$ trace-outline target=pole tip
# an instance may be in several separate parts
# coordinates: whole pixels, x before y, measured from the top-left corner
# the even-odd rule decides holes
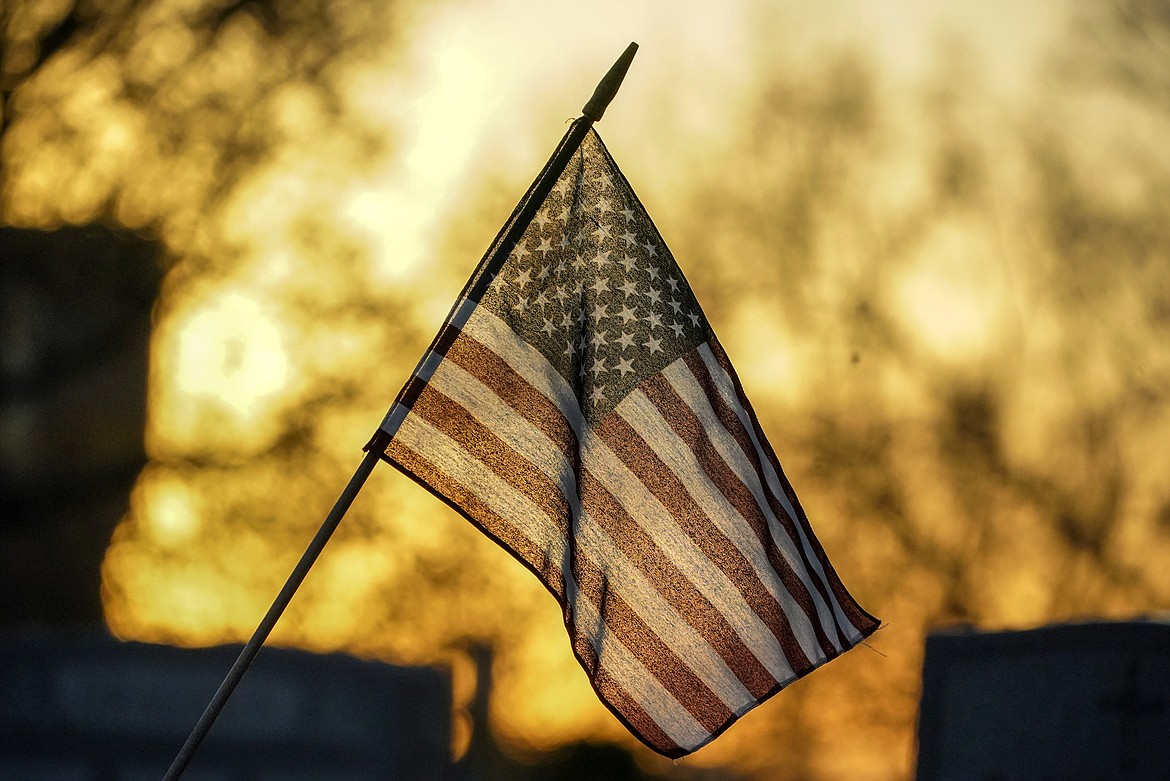
[[[629,68],[639,44],[632,41],[626,49],[602,79],[591,97],[582,110],[583,117],[595,122],[600,121],[606,109],[616,94]]]

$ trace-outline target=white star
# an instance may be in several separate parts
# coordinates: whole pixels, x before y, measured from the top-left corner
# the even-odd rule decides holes
[[[660,303],[661,297],[661,293],[656,289],[651,286],[646,294],[652,306]]]
[[[596,384],[590,392],[590,399],[595,404],[604,401],[604,390],[605,386],[602,384]]]
[[[599,225],[597,229],[593,232],[596,237],[598,242],[600,242],[610,238],[610,234],[608,228],[604,225]]]
[[[660,344],[662,341],[652,336],[648,339],[646,345],[648,352],[652,355],[657,352],[662,351]]]
[[[608,306],[604,304],[600,304],[599,307],[593,310],[592,315],[595,322],[600,322],[601,318],[609,317]]]
[[[633,335],[623,331],[616,341],[624,349],[632,347],[634,343]]]
[[[677,292],[678,288],[679,280],[672,275],[665,280],[670,287],[672,292]]]
[[[608,278],[603,277],[598,277],[590,287],[593,291],[599,295],[610,290]]]
[[[621,212],[625,217],[629,221],[633,221],[635,214],[632,209],[626,208],[621,210]]]
[[[636,245],[636,235],[628,231],[628,230],[619,237],[626,241],[627,247]]]
[[[569,340],[566,345],[566,347],[562,354],[570,358],[571,359],[576,353],[576,346],[573,341],[574,340]]]
[[[598,348],[604,348],[608,346],[609,342],[607,332],[599,330],[595,332],[593,345],[596,353]]]
[[[687,317],[691,319],[693,326],[698,327],[700,322],[700,314],[692,312],[687,314]]]
[[[545,332],[548,336],[552,336],[556,329],[556,328],[552,320],[548,318],[544,318],[543,323],[543,327],[540,329]]]
[[[552,251],[553,249],[552,245],[549,239],[546,237],[541,239],[536,251],[540,252],[545,253]]]
[[[631,273],[636,267],[636,259],[626,254],[621,262],[627,274]]]
[[[606,263],[609,262],[608,252],[602,252],[598,251],[591,260],[591,262],[597,265],[599,269]]]
[[[681,306],[681,302],[677,301],[676,299],[672,298],[668,303],[668,304],[677,316],[680,312]]]
[[[602,215],[612,210],[609,203],[608,199],[603,197],[598,200],[597,205],[597,209]]]
[[[680,322],[675,322],[668,327],[675,332],[676,337],[681,337],[683,332],[683,326]]]
[[[625,293],[626,297],[629,297],[637,293],[637,284],[633,279],[627,278],[627,281],[618,288]]]
[[[566,311],[562,318],[561,324],[563,328],[570,328],[573,324],[575,319],[572,314]]]
[[[614,370],[620,371],[623,378],[628,373],[635,372],[631,365],[633,359],[628,359],[622,358],[614,368]]]
[[[521,296],[518,300],[515,306],[516,311],[521,314],[529,307],[529,302],[527,297]]]
[[[546,292],[547,291],[541,290],[537,297],[533,302],[533,306],[540,306],[542,309],[549,304]]]
[[[659,314],[653,311],[648,314],[647,321],[650,328],[661,327],[662,325],[661,319]]]
[[[592,371],[595,376],[606,371],[604,356],[595,356],[593,362]]]
[[[536,213],[532,220],[538,227],[542,232],[549,220],[549,217],[543,209]]]
[[[627,305],[623,304],[622,309],[616,313],[616,317],[621,317],[624,323],[629,323],[637,319],[636,310],[632,309]]]
[[[648,242],[642,245],[648,251],[649,257],[653,258],[657,256],[657,246],[650,242]]]
[[[531,273],[529,269],[525,269],[519,273],[515,282],[522,291],[531,282]]]
[[[658,268],[653,266],[649,266],[646,270],[649,277],[652,281],[658,279],[659,272]]]

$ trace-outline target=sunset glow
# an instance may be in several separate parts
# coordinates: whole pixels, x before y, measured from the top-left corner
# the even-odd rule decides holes
[[[634,39],[642,49],[599,130],[661,231],[730,355],[826,550],[859,603],[889,623],[861,647],[754,711],[683,767],[725,767],[748,778],[910,777],[924,633],[951,622],[1003,627],[1170,609],[1168,434],[1170,279],[1164,193],[1170,192],[1170,110],[1164,97],[1109,82],[1111,57],[1136,56],[1127,40],[1088,36],[1077,3],[993,3],[960,8],[911,0],[883,6],[846,1],[815,8],[775,3],[395,3],[390,10],[338,2],[327,24],[289,18],[268,24],[241,12],[215,30],[190,27],[182,9],[195,3],[154,3],[100,56],[66,49],[15,94],[3,151],[2,218],[9,224],[47,226],[105,220],[160,237],[171,265],[154,313],[144,468],[105,558],[103,602],[109,628],[122,638],[197,646],[247,638],[361,457],[364,446],[491,239],[612,60]],[[557,605],[531,574],[441,503],[387,466],[378,468],[275,632],[273,643],[453,669],[457,713],[470,701],[469,647],[488,644],[494,652],[492,726],[504,749],[521,753],[586,739],[617,740],[646,766],[669,774],[599,703],[571,652]],[[456,718],[455,752],[466,750],[468,724]]]

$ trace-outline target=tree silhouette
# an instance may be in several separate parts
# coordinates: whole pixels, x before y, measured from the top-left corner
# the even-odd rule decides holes
[[[831,558],[860,602],[889,623],[871,642],[884,658],[862,648],[787,690],[704,750],[700,761],[763,777],[905,777],[910,772],[923,636],[942,625],[1014,626],[1165,610],[1170,600],[1170,480],[1165,473],[1170,350],[1163,336],[1170,314],[1170,161],[1164,143],[1170,121],[1170,16],[1153,0],[1080,5],[1023,98],[1006,98],[959,35],[941,39],[933,70],[916,83],[899,82],[861,45],[818,54],[798,66],[773,50],[777,27],[759,23],[751,103],[729,121],[717,170],[696,170],[661,210],[653,186],[636,183],[743,377],[745,386]],[[342,183],[395,154],[394,138],[346,97],[355,62],[377,61],[392,70],[410,7],[314,2],[64,4],[16,2],[3,9],[3,218],[35,224],[105,220],[158,234],[175,258],[158,306],[155,420],[134,506],[107,554],[107,613],[117,632],[197,644],[246,634],[314,520],[301,511],[330,503],[373,416],[379,416],[434,330],[435,289],[456,287],[515,198],[492,171],[436,243],[433,275],[393,286],[370,282],[368,250],[335,210]],[[543,747],[565,735],[620,736],[605,714],[559,721],[567,706],[592,697],[573,666],[552,601],[490,545],[404,481],[386,476],[354,511],[284,625],[280,641],[424,662],[478,641],[498,648],[501,733],[525,750]],[[252,297],[225,311],[276,323],[291,379],[251,411],[179,387],[167,357],[201,309],[241,291]],[[248,366],[248,352],[207,361],[231,385],[232,360]],[[159,508],[190,508],[193,531]],[[544,652],[555,633],[565,657]],[[670,122],[649,108],[647,128]]]

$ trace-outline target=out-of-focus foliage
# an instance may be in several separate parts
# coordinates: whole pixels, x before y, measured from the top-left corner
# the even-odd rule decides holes
[[[0,89],[4,98],[4,220],[38,225],[111,219],[129,227],[158,229],[185,248],[213,211],[225,208],[240,180],[278,155],[290,156],[306,146],[324,143],[340,144],[327,151],[335,169],[367,162],[385,148],[385,132],[342,101],[342,83],[357,67],[386,62],[395,49],[385,45],[405,22],[407,3],[285,2],[278,0],[9,0],[0,11]]]
[[[925,73],[899,79],[864,43],[775,54],[789,22],[762,3],[746,16],[750,81],[702,148],[685,140],[679,98],[615,103],[613,149],[695,287],[834,563],[861,603],[888,623],[871,642],[783,693],[682,766],[724,766],[763,778],[901,778],[910,774],[924,632],[939,625],[1024,626],[1089,616],[1125,616],[1170,607],[1170,452],[1170,344],[1162,337],[1170,316],[1170,21],[1161,3],[1127,0],[1080,4],[1019,94],[1008,97],[987,75],[986,55],[952,31]],[[531,171],[511,171],[509,154],[468,163],[476,174],[426,210],[441,213],[420,233],[398,132],[411,126],[414,106],[386,103],[430,88],[382,94],[369,85],[402,84],[409,38],[441,41],[458,19],[354,2],[288,3],[126,2],[14,3],[3,10],[3,219],[45,225],[101,219],[159,233],[174,258],[160,301],[153,350],[148,465],[106,557],[105,603],[109,625],[122,636],[199,645],[247,636],[359,458],[358,447],[369,435]],[[494,716],[502,736],[518,751],[586,737],[630,740],[596,701],[570,653],[556,605],[525,570],[424,492],[388,469],[377,471],[276,631],[277,642],[466,668],[461,649],[476,641],[496,648]],[[426,255],[426,274],[401,258]],[[636,748],[647,767],[670,770]],[[460,704],[471,694],[459,673]]]
[[[778,698],[768,719],[744,720],[739,746],[777,745],[811,777],[904,775],[911,756],[923,633],[942,624],[967,623],[988,628],[1157,612],[1170,607],[1170,575],[1161,564],[1170,553],[1170,346],[1164,338],[1170,300],[1170,154],[1170,95],[1155,88],[1170,62],[1170,18],[1134,4],[1087,8],[1083,26],[1062,41],[1023,106],[999,102],[980,78],[980,63],[958,46],[941,58],[921,89],[907,95],[882,80],[882,69],[853,52],[823,63],[808,80],[780,76],[763,85],[753,118],[739,127],[725,168],[709,179],[683,241],[668,231],[706,301],[731,319],[728,347],[831,556],[861,600],[889,623],[872,641],[887,657],[875,665],[861,650],[828,675],[815,675]],[[775,772],[774,760],[760,758],[758,771]]]

